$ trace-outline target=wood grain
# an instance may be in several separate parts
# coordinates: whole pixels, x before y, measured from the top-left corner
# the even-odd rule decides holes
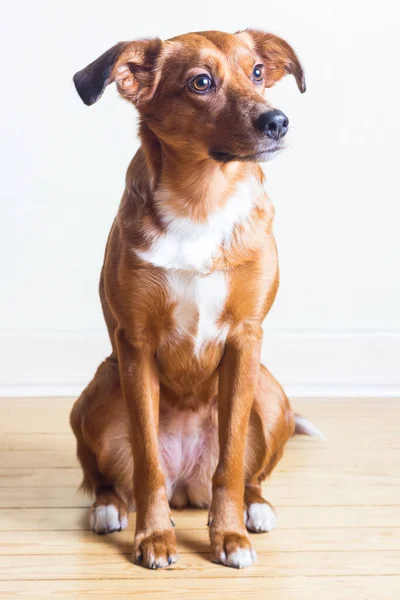
[[[87,509],[91,501],[76,490],[82,477],[76,461],[74,439],[69,429],[68,416],[72,401],[67,399],[0,399],[0,598],[104,598],[176,598],[180,593],[193,599],[248,598],[279,600],[308,600],[312,596],[323,600],[395,600],[400,597],[400,439],[398,432],[400,401],[395,399],[303,400],[293,402],[297,410],[314,421],[324,433],[326,440],[297,437],[290,442],[282,462],[265,487],[265,496],[275,505],[278,516],[278,528],[269,534],[251,535],[259,562],[248,570],[236,571],[210,563],[205,511],[174,511],[180,562],[172,568],[160,572],[147,571],[133,565],[130,560],[135,514],[130,515],[129,530],[109,536],[97,536],[88,530]]]

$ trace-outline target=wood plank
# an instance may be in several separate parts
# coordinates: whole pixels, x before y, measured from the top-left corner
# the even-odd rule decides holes
[[[41,410],[37,408],[31,410],[23,409],[24,418],[19,420],[14,417],[17,412],[17,407],[2,415],[2,420],[0,424],[0,433],[6,433],[14,435],[38,433],[41,434],[55,434],[59,431],[62,434],[69,433],[68,413],[57,409],[49,410],[47,414],[43,414]],[[368,432],[371,433],[371,429],[377,425],[377,417],[369,416],[361,417],[349,415],[349,421],[345,422],[337,414],[325,415],[319,418],[307,413],[307,418],[315,424],[322,432],[328,440],[333,436],[349,436]],[[396,412],[391,412],[379,425],[379,430],[395,438],[397,429],[395,421],[397,414]]]
[[[311,596],[327,600],[395,600],[400,597],[400,437],[398,433],[400,403],[398,399],[294,400],[293,405],[323,430],[327,441],[297,436],[291,440],[281,464],[265,486],[264,495],[277,506],[278,528],[269,534],[251,536],[259,558],[258,563],[245,571],[230,570],[210,563],[206,511],[174,511],[180,562],[170,569],[152,573],[130,563],[135,515],[131,515],[129,530],[110,536],[98,536],[88,531],[87,506],[91,501],[76,490],[81,480],[81,470],[76,467],[75,442],[67,420],[73,399],[0,399],[0,598],[84,598],[175,598],[179,593],[194,598],[250,598],[280,600],[309,600]]]
[[[289,483],[278,483],[274,480],[264,486],[264,495],[278,510],[282,506],[309,506],[328,505],[343,506],[376,505],[382,506],[400,504],[400,485],[375,485],[368,489],[364,486],[356,485],[350,481],[342,486],[312,482],[295,487]],[[65,486],[59,484],[60,477],[55,485],[51,485],[36,487],[27,482],[26,486],[12,487],[0,487],[0,508],[73,508],[86,507],[91,504],[90,498],[78,491],[77,486]]]
[[[75,468],[79,467],[79,463],[76,457],[74,449],[67,450],[54,448],[54,449],[36,451],[26,450],[18,450],[0,451],[0,464],[3,465],[3,469],[35,468],[47,469],[45,468]]]
[[[0,489],[3,487],[19,487],[24,488],[28,486],[53,487],[58,485],[69,486],[76,488],[82,483],[82,472],[80,468],[68,468],[60,469],[56,468],[42,469],[30,468],[12,469],[0,468]]]
[[[293,401],[292,403],[296,411],[303,414],[321,428],[328,438],[330,432],[360,432],[376,427],[379,422],[379,429],[395,436],[397,431],[396,422],[396,416],[398,416],[398,407],[395,400],[383,399],[378,402],[371,400],[353,402],[353,400],[322,401],[314,400],[308,401]],[[18,399],[1,399],[2,409],[2,418],[0,422],[0,432],[12,434],[23,433],[46,433],[69,432],[69,414],[74,400],[65,398],[45,399]],[[25,419],[14,418],[22,411]],[[342,418],[342,411],[346,409],[347,419]],[[384,413],[385,419],[379,418]]]
[[[371,408],[389,408],[398,409],[399,397],[389,397],[377,398],[373,396],[343,397],[331,398],[333,397],[316,397],[306,398],[293,396],[290,401],[296,405],[296,409],[304,408],[323,411],[328,410],[345,409],[347,413],[352,410]],[[62,404],[70,408],[77,398],[70,396],[46,396],[42,397],[32,396],[11,397],[5,396],[1,398],[2,407],[5,409],[12,407],[17,403],[21,406],[30,406],[34,403],[43,408],[50,408],[57,404]]]
[[[127,579],[103,578],[96,580],[75,579],[38,581],[34,579],[21,581],[1,581],[0,586],[1,600],[8,600],[16,598],[24,598],[30,600],[39,600],[52,597],[73,599],[94,598],[98,600],[127,600],[133,598],[144,598],[150,600],[161,598],[174,600],[178,597],[188,597],[192,600],[237,600],[245,598],[259,600],[267,598],[273,600],[309,600],[313,597],[323,600],[395,600],[400,597],[400,576],[322,576],[310,577],[302,575],[297,577],[268,575],[257,577],[246,577],[247,570],[232,578],[221,575],[219,584],[215,578],[209,578],[203,573],[201,577],[177,579],[170,578],[170,572],[151,571],[148,579],[138,579],[133,576]]]
[[[332,428],[327,438],[327,431],[324,432],[327,439],[323,441],[305,436],[295,436],[288,442],[287,451],[300,451],[311,452],[318,448],[319,454],[326,449],[336,448],[344,450],[353,449],[366,450],[380,450],[392,448],[400,449],[400,435],[388,435],[387,432],[370,427],[355,436],[350,430],[342,432]],[[3,432],[0,437],[0,451],[15,450],[32,452],[54,450],[65,450],[75,454],[76,444],[72,431],[67,430],[60,433],[38,433],[34,432],[16,433]]]
[[[30,452],[56,450],[75,454],[76,445],[75,438],[71,430],[63,433],[52,433],[46,434],[33,432],[20,434],[16,433],[12,434],[7,432],[0,435],[0,451],[26,451]]]
[[[344,508],[335,506],[281,506],[277,511],[278,527],[288,529],[299,527],[306,528],[347,527],[351,528],[368,527],[400,527],[400,511],[398,506],[348,506]],[[79,508],[68,508],[56,509],[52,508],[40,509],[2,509],[0,516],[0,531],[46,531],[53,530],[62,531],[66,530],[75,531],[88,530],[87,510]],[[195,529],[206,525],[208,513],[204,510],[187,509],[183,511],[172,511],[177,526],[181,529]],[[129,519],[130,527],[134,528],[135,518],[135,513],[131,513]]]
[[[367,409],[398,409],[399,397],[389,397],[377,398],[373,396],[343,397],[331,398],[333,397],[314,397],[308,398],[292,396],[291,401],[296,410],[304,409],[322,412],[337,410],[349,412],[361,409],[364,411]],[[5,396],[1,398],[1,404],[4,409],[17,405],[29,407],[34,403],[42,408],[50,408],[60,404],[68,408],[72,406],[76,399],[75,397],[60,396],[42,397],[33,396],[13,397]]]
[[[400,552],[400,529],[371,527],[361,528],[313,528],[286,529],[278,528],[267,534],[252,534],[251,539],[256,552],[302,552],[306,548],[308,552],[332,551],[330,552],[358,551],[395,551]],[[129,529],[109,536],[100,536],[88,531],[40,531],[11,531],[1,532],[0,541],[0,555],[34,555],[51,556],[56,554],[75,555],[101,555],[105,558],[110,554],[132,554],[133,530]],[[209,554],[209,537],[208,530],[205,526],[198,529],[176,529],[178,552],[184,554],[192,553]]]
[[[374,574],[378,576],[386,575],[399,575],[400,559],[398,551],[362,552],[318,552],[318,560],[315,553],[302,551],[283,553],[259,553],[257,565],[244,571],[233,569],[229,570],[229,578],[234,579],[258,577],[267,571],[273,576],[283,572],[286,577],[345,576],[368,576],[371,572],[371,564],[374,564]],[[19,581],[29,579],[44,580],[59,579],[130,579],[151,581],[155,578],[151,571],[135,565],[131,561],[130,556],[110,554],[105,556],[91,555],[53,555],[44,560],[42,556],[34,555],[26,557],[9,555],[0,557],[0,580],[18,579]],[[167,571],[169,580],[202,576],[206,573],[207,578],[218,578],[228,576],[223,567],[210,562],[209,555],[189,553],[181,556],[179,562]]]
[[[335,486],[347,486],[351,487],[362,486],[370,488],[374,486],[398,486],[400,482],[400,470],[391,464],[382,465],[380,469],[375,472],[367,467],[353,467],[350,460],[349,468],[345,469],[324,469],[323,466],[310,468],[306,466],[283,470],[279,468],[273,473],[267,484],[268,487],[277,484],[285,484],[292,487],[295,494],[297,487],[312,485],[323,487],[328,485]],[[0,487],[17,487],[36,486],[51,487],[59,485],[77,488],[82,480],[82,473],[80,468],[69,468],[59,469],[55,468],[41,469],[32,468],[24,469],[8,469],[0,468]]]
[[[44,469],[49,468],[75,468],[79,466],[74,449],[67,450],[55,448],[53,449],[36,451],[15,449],[6,451],[0,451],[0,463],[3,469],[38,468]],[[309,447],[302,450],[287,448],[283,457],[277,468],[278,471],[289,469],[291,470],[303,467],[321,467],[325,468],[336,467],[349,468],[349,450],[313,444]],[[357,467],[367,467],[375,470],[380,469],[382,465],[391,462],[400,466],[400,449],[383,449],[378,452],[367,452],[363,449],[353,449],[351,455],[351,464]]]

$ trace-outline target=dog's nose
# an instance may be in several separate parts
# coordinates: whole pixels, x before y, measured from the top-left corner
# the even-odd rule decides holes
[[[280,110],[271,110],[260,114],[255,123],[256,128],[260,131],[266,133],[267,136],[276,141],[285,136],[288,130],[289,121],[286,115]]]

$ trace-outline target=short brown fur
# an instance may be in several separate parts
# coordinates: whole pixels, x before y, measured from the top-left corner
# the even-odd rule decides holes
[[[77,439],[77,451],[84,473],[83,487],[97,497],[94,506],[116,506],[121,520],[135,505],[137,516],[133,559],[148,567],[166,566],[176,560],[176,546],[169,506],[201,505],[208,502],[180,483],[169,497],[158,449],[164,414],[198,414],[219,443],[206,448],[212,482],[212,500],[210,508],[210,532],[212,560],[235,566],[237,552],[252,548],[243,518],[243,507],[267,502],[262,498],[260,485],[279,461],[286,442],[294,432],[294,415],[284,391],[266,368],[260,365],[261,325],[275,298],[279,280],[277,256],[272,228],[274,209],[263,189],[264,176],[256,160],[267,142],[252,124],[260,111],[271,109],[263,91],[286,73],[293,73],[300,89],[305,90],[303,71],[293,50],[280,38],[254,30],[233,35],[216,32],[191,33],[161,43],[160,39],[120,44],[76,75],[75,83],[86,104],[96,101],[108,83],[115,81],[122,96],[135,104],[139,111],[141,147],[128,168],[124,195],[107,244],[100,285],[100,294],[113,352],[98,369],[94,377],[75,404],[71,414],[71,424]],[[206,223],[212,212],[224,207],[239,187],[250,181],[254,187],[253,206],[248,218],[235,225],[228,243],[223,243],[216,249],[204,275],[222,273],[229,289],[216,325],[227,332],[225,341],[209,341],[196,354],[191,335],[176,337],[175,302],[170,293],[168,271],[142,258],[169,229],[164,217],[166,208],[177,219],[187,219],[194,224]],[[186,81],[207,69],[216,81],[215,93],[208,97],[191,93]],[[256,85],[248,78],[254,64],[265,65],[264,85]],[[221,163],[209,154],[220,150],[236,158]]]

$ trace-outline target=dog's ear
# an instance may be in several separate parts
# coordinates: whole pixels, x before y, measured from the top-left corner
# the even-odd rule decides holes
[[[150,100],[158,83],[156,64],[161,51],[162,43],[159,38],[130,42],[122,42],[115,45],[86,67],[76,73],[73,79],[76,89],[83,102],[87,105],[92,105],[101,97],[107,85],[115,81],[119,92],[123,97],[137,104],[143,101]]]
[[[286,41],[279,37],[259,30],[248,29],[244,32],[239,32],[239,35],[251,35],[255,49],[263,60],[265,67],[265,83],[266,87],[271,87],[285,75],[290,74],[294,75],[298,87],[301,93],[306,92],[306,86],[304,72],[299,60],[293,49]]]

